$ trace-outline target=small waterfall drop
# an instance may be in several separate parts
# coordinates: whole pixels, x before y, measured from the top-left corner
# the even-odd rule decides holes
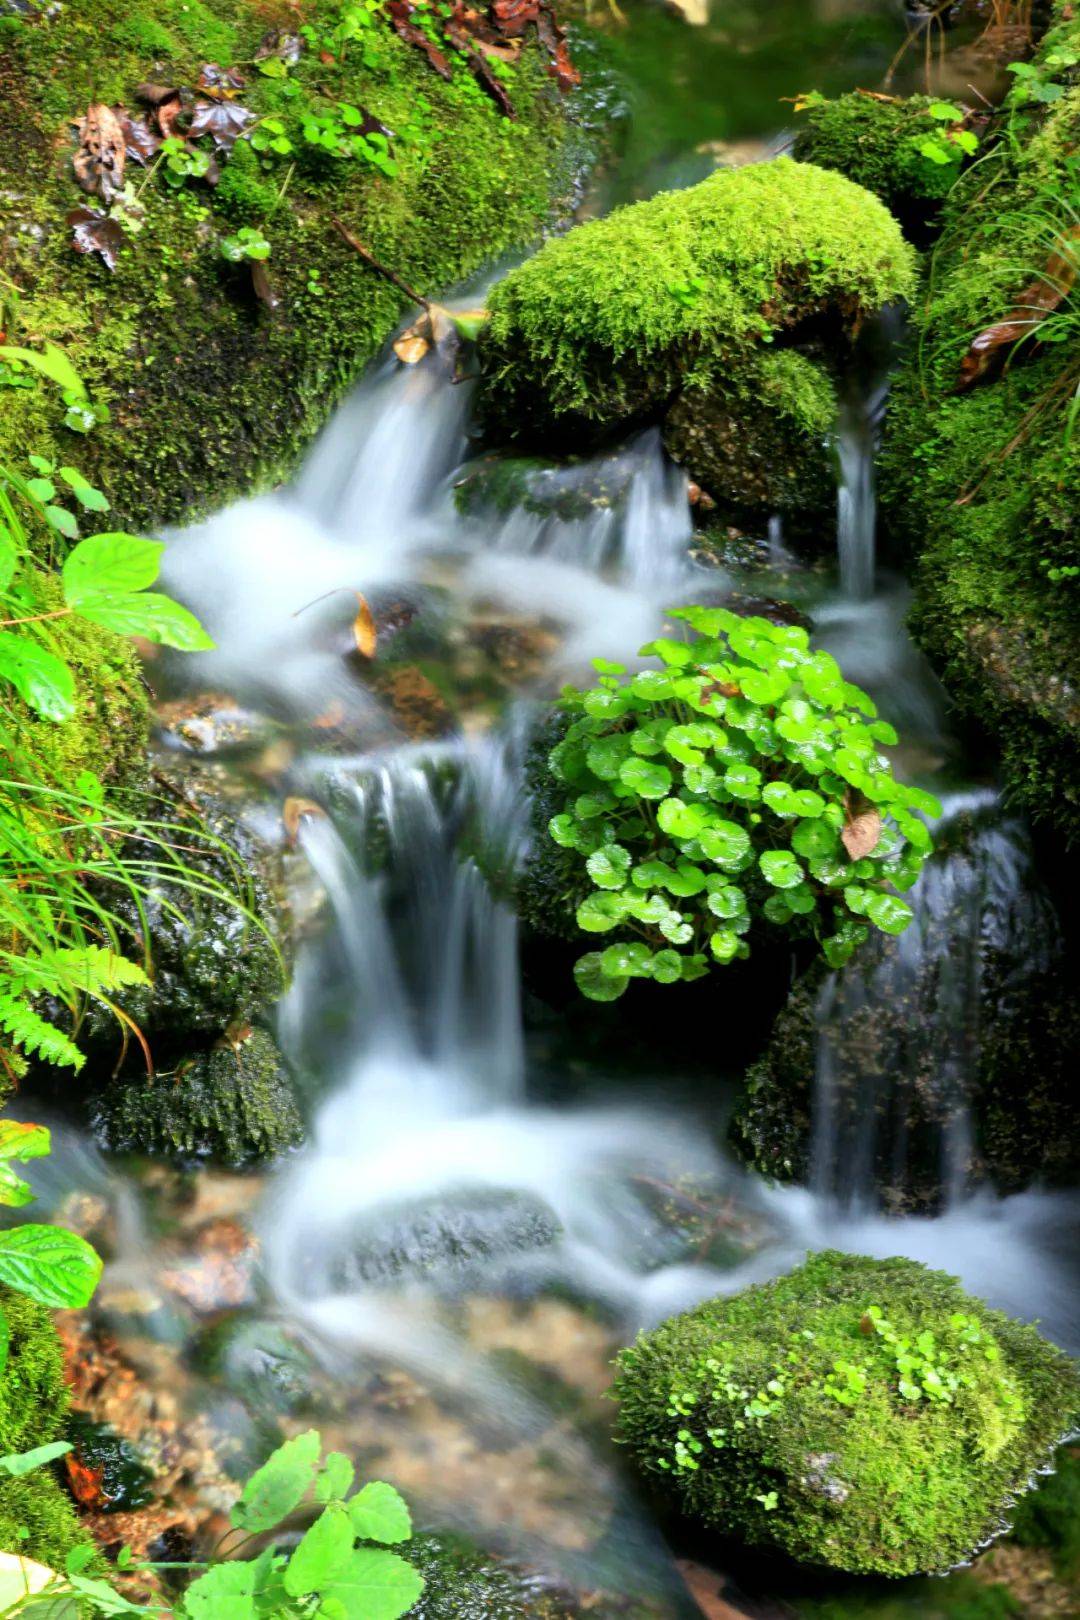
[[[990,790],[952,795],[934,834],[939,847],[910,896],[915,921],[897,938],[875,935],[842,972],[828,975],[818,997],[811,1185],[821,1197],[873,1209],[879,1198],[928,1200],[939,1187],[946,1206],[958,1203],[970,1189],[973,1160],[971,1105],[977,1092],[984,1042],[993,1038],[993,1019],[1008,1015],[1002,1003],[1012,985],[1046,969],[1054,957],[1055,932],[1051,905],[1035,880],[1025,825],[1003,812],[995,794]]]

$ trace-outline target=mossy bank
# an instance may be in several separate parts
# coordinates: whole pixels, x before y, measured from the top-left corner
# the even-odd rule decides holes
[[[1080,643],[1076,637],[1079,551],[1076,518],[1080,489],[1080,436],[1070,429],[1076,385],[1076,291],[1066,291],[1051,322],[1024,342],[990,350],[986,372],[967,387],[961,369],[973,337],[1013,315],[1034,289],[1065,288],[1075,280],[1073,235],[1080,196],[1074,151],[1080,125],[1080,24],[1071,5],[1055,6],[1056,22],[1009,99],[981,158],[950,192],[942,216],[943,232],[932,258],[889,409],[880,487],[886,538],[914,558],[916,596],[912,620],[917,636],[936,662],[957,709],[990,733],[1001,752],[1011,793],[1035,819],[1073,842],[1080,834]],[[1065,254],[1063,271],[1049,269],[1054,253]]]
[[[621,1354],[617,1383],[621,1434],[647,1476],[695,1522],[755,1546],[777,1549],[801,1561],[859,1573],[904,1575],[949,1569],[1007,1527],[1006,1510],[1070,1425],[1080,1394],[1077,1367],[1033,1330],[965,1295],[953,1279],[904,1259],[880,1261],[823,1251],[789,1276],[674,1317]]]
[[[0,238],[3,242],[2,325],[10,343],[60,343],[110,418],[83,440],[63,425],[64,408],[51,384],[4,388],[0,454],[20,461],[32,450],[77,462],[110,495],[118,520],[133,528],[178,520],[278,479],[295,461],[338,397],[380,347],[407,306],[402,295],[366,265],[333,227],[337,217],[393,271],[425,294],[445,289],[536,232],[572,179],[567,107],[533,40],[506,77],[517,118],[504,117],[464,67],[444,83],[418,51],[399,40],[385,19],[346,54],[321,51],[317,41],[340,21],[340,8],[324,0],[304,12],[317,38],[278,76],[263,73],[254,57],[268,26],[296,27],[291,9],[236,0],[135,0],[119,14],[97,0],[75,0],[65,7],[0,16]],[[166,170],[127,166],[142,212],[110,271],[99,256],[75,254],[65,215],[84,199],[73,178],[74,120],[86,110],[89,85],[98,101],[144,112],[135,94],[140,83],[193,88],[204,64],[243,64],[237,101],[258,118],[279,117],[295,146],[288,158],[236,141],[215,189],[197,179],[169,185]],[[361,108],[389,130],[392,174],[303,143],[302,122],[343,104]],[[220,242],[244,226],[260,231],[271,245],[266,268],[275,308],[255,296],[250,263],[227,263]]]

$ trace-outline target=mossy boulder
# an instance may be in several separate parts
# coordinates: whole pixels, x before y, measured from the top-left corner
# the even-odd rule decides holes
[[[769,350],[730,371],[720,366],[703,387],[685,387],[667,414],[664,429],[664,444],[676,462],[688,468],[713,501],[711,522],[745,528],[759,526],[761,513],[783,517],[785,536],[799,542],[832,535],[829,519],[835,509],[835,470],[829,442],[837,424],[838,408],[835,384],[823,366],[795,350]]]
[[[835,99],[807,96],[792,153],[796,158],[845,175],[881,199],[915,239],[922,239],[957,178],[965,158],[963,146],[955,141],[949,131],[961,120],[939,116],[947,104],[929,97],[886,98],[859,89]]]
[[[419,1535],[403,1550],[425,1579],[425,1590],[410,1614],[413,1620],[572,1620],[572,1612],[556,1597],[545,1591],[539,1582],[483,1554],[465,1540],[449,1536]]]
[[[1060,572],[1080,565],[1076,518],[1080,497],[1080,436],[1069,430],[1068,408],[1076,386],[1067,358],[1075,344],[1025,342],[1003,368],[1007,348],[974,385],[960,392],[962,362],[974,335],[1007,318],[1026,288],[1040,285],[1051,255],[1074,226],[1071,167],[1080,125],[1080,23],[1070,5],[1057,4],[1056,21],[1034,59],[1047,99],[1007,111],[999,141],[948,196],[927,297],[920,304],[889,406],[881,463],[881,512],[887,539],[915,559],[913,625],[959,711],[999,746],[1012,795],[1037,820],[1072,842],[1080,836],[1080,640],[1076,635],[1076,578]],[[982,194],[992,169],[992,200]]]
[[[278,77],[244,66],[241,103],[259,118],[281,117],[295,151],[280,159],[237,142],[214,189],[202,182],[169,186],[161,169],[140,192],[141,229],[124,238],[112,273],[99,257],[74,253],[66,213],[86,200],[72,177],[73,121],[85,111],[88,97],[140,113],[139,83],[195,87],[203,64],[251,64],[267,27],[294,25],[250,0],[133,0],[119,11],[105,0],[74,0],[60,8],[8,7],[0,18],[0,223],[9,286],[19,293],[3,310],[9,342],[59,342],[111,419],[82,440],[63,425],[65,409],[52,385],[4,391],[0,455],[22,465],[29,450],[78,464],[112,499],[116,527],[143,528],[192,516],[278,480],[295,462],[342,393],[386,340],[407,305],[400,292],[373,271],[333,228],[337,216],[395,273],[426,294],[454,285],[500,252],[531,239],[550,211],[553,196],[568,193],[577,159],[568,143],[567,106],[533,37],[508,77],[516,118],[505,118],[460,62],[446,83],[380,13],[361,50],[304,49],[297,64]],[[361,107],[394,131],[391,175],[363,161],[331,157],[303,142],[302,119],[331,113],[341,103]],[[219,243],[243,225],[261,228],[272,245],[267,268],[277,307],[268,308],[255,294],[249,265],[229,265]],[[314,0],[303,21],[324,36],[341,22],[335,0]]]
[[[635,420],[662,417],[684,386],[706,385],[717,375],[736,379],[739,366],[759,362],[763,344],[796,341],[809,323],[826,321],[841,331],[852,331],[867,314],[912,289],[914,260],[895,221],[877,199],[837,174],[782,159],[718,173],[696,186],[625,207],[554,240],[496,285],[489,296],[491,318],[481,343],[486,382],[481,402],[489,423],[512,436],[548,438],[572,445]]]
[[[0,1381],[0,1455],[23,1452],[62,1438],[69,1404],[60,1345],[47,1310],[21,1295],[0,1287],[0,1305],[10,1330],[9,1356]],[[62,1566],[68,1552],[84,1540],[70,1499],[47,1469],[16,1479],[0,1472],[0,1550],[20,1552],[51,1567]]]
[[[1006,1511],[1071,1424],[1080,1399],[1080,1370],[1036,1332],[966,1295],[954,1279],[905,1259],[874,1260],[829,1251],[819,1253],[785,1278],[703,1304],[662,1324],[620,1355],[616,1383],[620,1434],[644,1472],[692,1521],[755,1546],[778,1550],[806,1564],[898,1576],[947,1570],[1007,1528]]]
[[[264,1030],[250,1028],[184,1061],[172,1072],[116,1082],[93,1101],[95,1128],[104,1146],[117,1152],[135,1152],[169,1160],[207,1159],[235,1168],[275,1156],[301,1143],[304,1132],[289,1071],[274,1041]]]

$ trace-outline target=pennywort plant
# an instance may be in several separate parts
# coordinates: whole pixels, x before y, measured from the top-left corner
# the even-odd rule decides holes
[[[577,857],[592,889],[577,908],[577,924],[585,934],[614,936],[604,948],[583,954],[574,968],[579,989],[591,999],[610,1002],[623,994],[634,977],[674,984],[750,954],[753,938],[773,932],[817,938],[830,965],[841,967],[873,928],[899,935],[913,915],[900,893],[913,885],[933,845],[921,813],[938,816],[941,808],[931,794],[898,781],[881,749],[897,743],[897,734],[827,652],[811,649],[806,630],[716,608],[690,607],[672,613],[693,632],[686,639],[660,638],[640,650],[662,664],[628,676],[623,666],[596,659],[599,681],[591,690],[564,689],[560,704],[571,720],[565,736],[550,753],[550,768],[566,790],[565,807],[549,821],[550,838]]]
[[[323,1455],[320,1433],[311,1429],[283,1443],[249,1479],[231,1513],[231,1529],[207,1564],[157,1565],[134,1559],[129,1548],[122,1549],[116,1565],[122,1575],[182,1569],[195,1575],[181,1599],[169,1602],[131,1602],[108,1583],[84,1573],[94,1557],[93,1549],[79,1547],[69,1556],[65,1572],[55,1572],[41,1594],[57,1605],[64,1596],[78,1602],[80,1613],[108,1616],[140,1615],[145,1620],[336,1620],[401,1620],[421,1597],[425,1582],[413,1565],[392,1549],[412,1539],[409,1508],[393,1486],[375,1480],[354,1491],[355,1469],[350,1459],[338,1451]],[[307,1507],[311,1523],[299,1539],[286,1521]],[[0,1608],[0,1617],[19,1611]]]

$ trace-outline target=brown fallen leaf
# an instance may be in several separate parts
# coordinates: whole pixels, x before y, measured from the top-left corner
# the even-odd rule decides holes
[[[555,79],[561,91],[567,92],[581,83],[581,75],[572,64],[564,30],[558,22],[551,3],[542,3],[537,21],[538,38],[552,58],[548,68],[549,75]]]
[[[136,93],[139,98],[152,108],[155,121],[162,138],[168,138],[176,132],[176,126],[183,108],[183,97],[179,88],[165,86],[153,83],[143,83],[138,86]]]
[[[280,307],[281,299],[272,286],[266,264],[262,261],[250,261],[252,285],[258,299],[269,311],[274,312]]]
[[[724,1578],[718,1573],[690,1560],[678,1559],[676,1566],[692,1598],[706,1620],[748,1620],[746,1612],[734,1607],[723,1595]]]
[[[302,42],[300,36],[283,32],[277,29],[271,28],[264,34],[255,52],[254,61],[261,61],[270,58],[278,58],[289,64],[297,62],[302,54]]]
[[[217,150],[230,153],[240,135],[255,116],[249,109],[231,100],[197,101],[187,136],[193,140],[207,134],[211,136]]]
[[[387,10],[396,32],[403,41],[423,50],[430,64],[440,76],[448,81],[452,79],[452,71],[446,56],[411,19],[413,9],[410,0],[388,0]]]
[[[882,824],[880,813],[875,808],[866,808],[851,816],[846,822],[841,831],[841,840],[851,860],[856,861],[869,855],[877,846],[880,840]]]
[[[360,592],[356,592],[358,604],[358,611],[353,621],[353,636],[356,647],[361,656],[369,660],[375,658],[377,643],[377,631],[375,621],[367,600]]]
[[[102,1507],[109,1499],[103,1489],[103,1469],[95,1468],[81,1461],[75,1453],[68,1453],[65,1457],[64,1461],[70,1489],[77,1502],[84,1508],[92,1509]]]
[[[197,85],[199,90],[216,98],[231,98],[245,88],[245,80],[236,68],[223,68],[215,63],[205,63],[202,67]]]
[[[308,816],[325,817],[326,812],[319,804],[312,800],[297,796],[290,796],[285,799],[282,812],[282,817],[289,844],[294,847],[298,840],[301,823]]]
[[[85,205],[81,205],[69,211],[66,217],[67,224],[73,228],[73,245],[78,252],[85,254],[98,253],[111,271],[115,271],[118,254],[124,240],[124,235],[119,223],[101,210]]]
[[[146,119],[139,117],[133,118],[126,112],[121,112],[119,119],[125,142],[126,152],[128,158],[144,166],[155,156],[161,145],[162,138],[152,129]]]
[[[1006,318],[980,331],[971,342],[961,362],[956,392],[965,392],[994,368],[1017,343],[1037,338],[1038,328],[1046,316],[1054,312],[1073,289],[1080,271],[1080,224],[1071,226],[1061,239],[1061,250],[1051,254],[1040,276],[1021,292]]]
[[[88,193],[100,195],[107,204],[123,190],[126,155],[126,140],[120,120],[114,110],[102,103],[91,103],[85,115],[75,122],[80,136],[80,144],[73,160],[75,176],[81,188]]]

